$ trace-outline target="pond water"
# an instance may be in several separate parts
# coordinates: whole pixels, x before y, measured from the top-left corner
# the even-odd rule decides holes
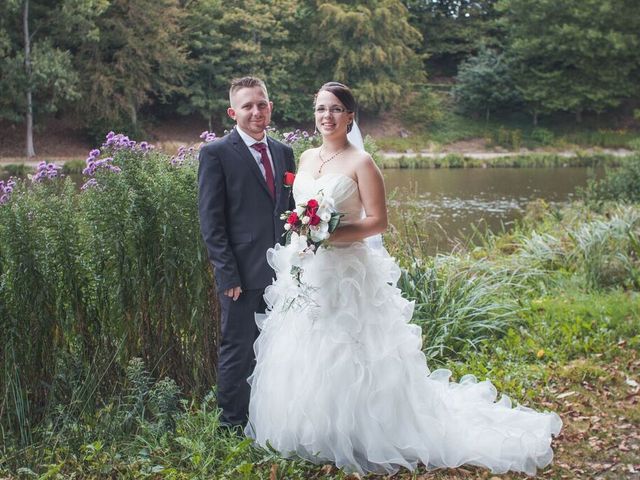
[[[600,176],[602,172],[589,168],[531,168],[411,169],[388,169],[383,171],[389,202],[391,223],[400,228],[403,223],[400,211],[410,211],[412,215],[419,215],[426,231],[429,254],[439,251],[450,251],[457,241],[466,239],[474,232],[474,226],[481,230],[490,229],[495,232],[510,228],[524,213],[528,203],[537,199],[542,199],[551,204],[561,204],[570,201],[575,195],[576,187],[585,186],[592,175]],[[411,210],[405,209],[408,205],[414,206]]]

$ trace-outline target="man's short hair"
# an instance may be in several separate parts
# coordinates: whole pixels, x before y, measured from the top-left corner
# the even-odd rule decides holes
[[[245,77],[233,79],[231,82],[229,93],[229,100],[231,104],[231,98],[234,93],[243,88],[248,88],[259,87],[263,89],[268,99],[268,93],[267,88],[265,82],[261,79],[257,77],[249,76],[245,76]]]

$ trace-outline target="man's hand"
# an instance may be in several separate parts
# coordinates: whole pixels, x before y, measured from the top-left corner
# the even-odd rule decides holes
[[[235,301],[237,300],[242,292],[242,290],[240,286],[236,286],[238,287],[231,288],[224,291],[224,295],[228,297],[230,297]]]

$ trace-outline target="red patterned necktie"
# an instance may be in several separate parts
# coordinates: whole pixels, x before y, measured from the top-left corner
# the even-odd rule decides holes
[[[273,198],[275,198],[275,186],[273,172],[269,158],[267,152],[267,145],[264,143],[254,143],[251,147],[260,153],[261,157],[261,162],[265,170],[265,176],[266,182],[270,192]]]

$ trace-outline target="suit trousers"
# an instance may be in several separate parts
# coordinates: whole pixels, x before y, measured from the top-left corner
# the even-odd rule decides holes
[[[259,333],[255,320],[255,313],[264,313],[266,308],[263,297],[264,289],[243,291],[236,301],[222,293],[219,294],[221,309],[221,339],[218,359],[217,386],[217,394],[218,406],[222,409],[221,424],[229,426],[245,426],[247,422],[250,388],[247,379],[252,373],[255,366],[255,357],[253,345]]]

